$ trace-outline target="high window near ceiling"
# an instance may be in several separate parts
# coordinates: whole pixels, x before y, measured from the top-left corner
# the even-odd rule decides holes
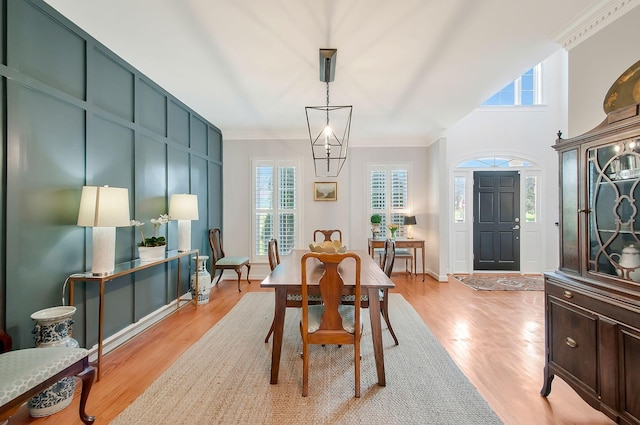
[[[482,104],[482,106],[530,106],[542,104],[541,85],[541,63],[529,69],[518,78],[493,95]]]
[[[301,168],[298,160],[274,160],[263,159],[252,161],[252,196],[253,202],[252,215],[253,219],[252,234],[252,258],[256,261],[267,260],[268,246],[269,240],[275,237],[278,241],[279,254],[285,255],[289,254],[296,244],[299,228],[300,213],[299,202],[300,197],[298,192],[300,187],[298,172]]]
[[[369,170],[370,194],[369,216],[376,214],[381,215],[382,219],[380,227],[380,237],[385,238],[390,235],[387,225],[391,223],[396,223],[399,227],[397,235],[402,236],[406,235],[404,224],[404,216],[410,214],[410,200],[409,191],[410,169],[409,164],[400,164],[398,165],[370,166]]]

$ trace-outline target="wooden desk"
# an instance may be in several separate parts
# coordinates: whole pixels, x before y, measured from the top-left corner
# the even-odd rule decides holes
[[[275,288],[275,310],[271,374],[271,384],[277,384],[281,353],[287,293],[301,293],[301,257],[309,250],[293,250],[290,255],[281,257],[282,261],[261,284],[261,287]],[[379,386],[386,386],[384,366],[379,289],[386,288],[394,288],[394,284],[384,273],[377,263],[363,251],[355,251],[361,256],[361,288],[367,291],[369,299],[369,310],[376,367]],[[352,286],[355,279],[355,269],[353,261],[349,261],[340,265],[340,271],[346,287]],[[323,269],[320,264],[311,271],[308,282],[317,284]]]
[[[395,241],[396,248],[413,248],[414,255],[413,268],[413,274],[417,276],[417,249],[420,249],[422,254],[422,281],[425,282],[425,241],[419,239],[397,238],[393,241]],[[374,258],[376,248],[384,248],[385,239],[378,239],[368,238],[368,251],[372,258]]]
[[[102,370],[101,365],[103,346],[104,291],[105,283],[119,277],[162,264],[187,256],[195,255],[196,260],[195,264],[198,264],[199,249],[181,252],[176,250],[167,252],[165,258],[151,262],[142,262],[138,259],[116,265],[113,273],[103,276],[94,276],[91,271],[71,275],[68,280],[69,286],[69,305],[74,305],[74,286],[75,282],[95,282],[100,285],[99,292],[98,342],[97,373],[96,381],[100,380]],[[177,287],[176,302],[177,306],[176,311],[180,306],[180,267],[178,264],[177,271]],[[197,272],[195,282],[196,284],[195,293],[198,294],[198,274]],[[191,300],[197,308],[197,296]]]

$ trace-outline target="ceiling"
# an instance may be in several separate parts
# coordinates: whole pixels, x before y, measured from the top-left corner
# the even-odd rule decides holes
[[[225,140],[254,139],[308,139],[304,106],[323,106],[326,100],[326,85],[319,80],[319,48],[338,49],[334,82],[330,84],[331,105],[353,105],[350,145],[355,146],[388,145],[427,145],[503,86],[557,50],[567,35],[617,0],[276,0],[45,0],[53,7],[114,52],[222,130]]]

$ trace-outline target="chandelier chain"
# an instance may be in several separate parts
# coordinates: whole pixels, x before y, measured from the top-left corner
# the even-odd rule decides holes
[[[328,108],[329,104],[329,82],[327,82],[326,85],[326,105]]]
[[[329,83],[327,80],[326,85],[326,126],[329,126]]]

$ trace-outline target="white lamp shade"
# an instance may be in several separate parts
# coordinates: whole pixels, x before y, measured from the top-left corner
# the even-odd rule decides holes
[[[128,189],[124,188],[117,188],[105,186],[101,187],[91,186],[84,186],[82,191],[78,219],[78,226],[93,227],[126,227],[130,226],[130,219]]]
[[[172,194],[170,200],[169,215],[172,220],[198,220],[198,210],[197,195],[189,194]]]

